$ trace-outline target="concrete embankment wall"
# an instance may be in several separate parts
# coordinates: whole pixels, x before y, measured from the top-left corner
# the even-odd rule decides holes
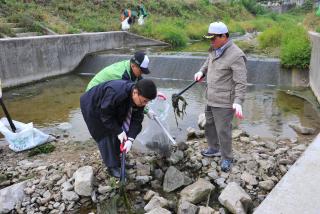
[[[18,38],[0,39],[0,75],[3,87],[8,87],[15,86],[53,76],[64,74],[69,72],[76,68],[83,58],[88,54],[96,52],[119,48],[126,48],[144,46],[166,45],[165,43],[122,31],[117,31],[113,32],[89,33],[66,35],[55,35],[34,37]]]
[[[311,38],[312,48],[309,77],[310,79],[310,86],[312,89],[314,93],[317,98],[319,103],[320,103],[320,34],[318,33],[313,32],[309,32],[310,38]]]
[[[248,73],[248,82],[253,84],[270,85],[295,86],[302,86],[308,84],[308,72],[297,70],[286,70],[281,68],[279,59],[265,58],[249,58],[247,63]],[[148,77],[165,78],[176,79],[193,80],[194,73],[198,71],[205,60],[207,56],[192,56],[170,55],[150,55],[150,67],[151,73]],[[84,59],[76,70],[79,73],[96,73],[106,66],[121,60],[130,59],[131,55],[102,54],[104,55],[94,55],[88,56]]]

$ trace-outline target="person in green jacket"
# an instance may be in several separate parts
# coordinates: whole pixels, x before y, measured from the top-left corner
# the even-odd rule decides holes
[[[126,60],[115,63],[106,67],[96,74],[93,78],[89,83],[86,89],[86,91],[88,91],[93,87],[101,83],[112,80],[119,80],[121,79],[126,80],[130,80],[134,82],[138,81],[142,78],[141,75],[144,74],[149,74],[150,72],[148,68],[149,64],[149,59],[147,55],[143,52],[139,51],[134,54],[134,55],[130,60]]]
[[[86,89],[86,92],[98,85],[107,81],[116,80],[131,80],[132,82],[136,82],[142,78],[142,74],[149,74],[150,72],[149,67],[148,69],[149,63],[149,59],[147,55],[141,51],[137,51],[130,60],[126,60],[115,63],[106,67],[96,74],[93,78],[89,83]],[[146,113],[149,118],[152,119],[157,115],[150,109],[146,107],[144,113]]]

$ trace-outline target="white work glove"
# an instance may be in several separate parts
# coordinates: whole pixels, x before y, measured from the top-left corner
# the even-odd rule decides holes
[[[194,80],[196,81],[200,81],[202,79],[203,75],[204,74],[200,71],[194,74]]]
[[[125,132],[123,130],[118,136],[118,138],[121,144],[122,143],[124,142],[127,141],[127,136]]]
[[[149,109],[147,113],[148,118],[150,119],[154,119],[154,118],[156,115],[156,113],[150,109]]]
[[[132,145],[132,141],[130,140],[128,140],[124,142],[123,152],[124,150],[127,154],[131,149]]]
[[[235,116],[240,119],[243,119],[242,106],[239,104],[235,103],[234,102],[232,107],[234,111],[235,109]]]

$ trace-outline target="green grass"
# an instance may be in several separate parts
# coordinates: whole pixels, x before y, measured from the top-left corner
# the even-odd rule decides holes
[[[53,152],[55,150],[55,146],[49,143],[45,144],[44,144],[30,150],[28,154],[29,157],[34,156],[40,154],[47,154]]]

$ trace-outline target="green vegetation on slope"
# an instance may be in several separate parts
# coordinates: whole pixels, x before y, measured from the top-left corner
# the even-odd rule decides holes
[[[149,14],[145,22],[144,26],[133,25],[130,31],[144,36],[162,40],[170,43],[173,48],[195,51],[207,51],[209,42],[205,41],[191,48],[186,44],[192,40],[203,40],[202,36],[206,33],[209,23],[215,21],[220,20],[226,23],[231,33],[263,32],[258,39],[259,45],[254,42],[241,41],[236,43],[248,53],[261,53],[275,57],[281,57],[282,63],[286,66],[295,66],[306,67],[310,50],[309,42],[307,38],[298,44],[302,46],[299,52],[304,54],[303,61],[290,47],[295,45],[287,40],[296,40],[295,38],[288,36],[286,32],[291,32],[290,28],[294,29],[303,22],[307,29],[320,30],[320,24],[319,17],[315,17],[312,7],[312,1],[308,0],[301,8],[297,9],[290,13],[280,15],[273,13],[268,13],[254,0],[232,0],[227,3],[218,3],[212,4],[207,0],[144,0],[143,2]],[[1,0],[1,5],[8,21],[21,23],[33,30],[37,31],[37,24],[41,24],[60,34],[70,33],[93,32],[119,30],[121,25],[119,19],[121,9],[126,8],[135,9],[137,5],[138,0],[92,0],[88,1],[82,0],[29,0],[30,3],[23,3],[23,0]],[[0,18],[0,32],[10,34],[10,30],[2,24]],[[311,14],[305,15],[308,11]],[[31,19],[34,22],[27,21]]]

